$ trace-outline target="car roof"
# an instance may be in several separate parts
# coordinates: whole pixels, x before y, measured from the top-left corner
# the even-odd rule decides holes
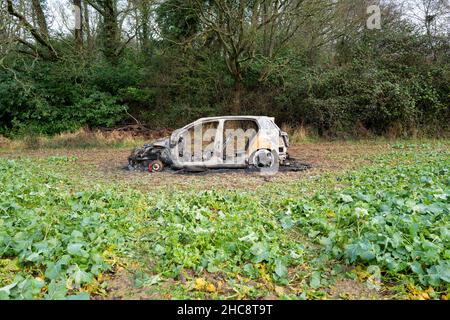
[[[231,120],[236,119],[234,120],[242,119],[246,119],[257,120],[265,118],[273,121],[274,119],[273,117],[263,116],[256,116],[245,115],[241,116],[225,116],[207,117],[201,118],[195,121],[195,122],[202,121],[219,120],[223,119],[227,120]]]
[[[240,116],[226,116],[206,117],[200,118],[186,125],[185,126],[175,130],[174,132],[177,132],[185,129],[193,125],[207,121],[222,120],[240,120],[245,119],[254,120],[258,122],[258,127],[259,125],[259,120],[266,119],[270,121],[276,125],[275,123],[275,119],[274,117],[262,116],[257,116],[244,115]]]

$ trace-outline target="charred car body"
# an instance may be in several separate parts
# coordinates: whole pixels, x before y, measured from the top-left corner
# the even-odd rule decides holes
[[[289,142],[287,133],[283,132],[274,122],[274,118],[262,116],[226,116],[218,117],[202,118],[181,128],[174,131],[171,136],[157,140],[133,151],[129,158],[129,169],[147,169],[152,172],[160,171],[166,166],[176,169],[191,168],[245,168],[252,167],[262,169],[272,169],[287,163]]]

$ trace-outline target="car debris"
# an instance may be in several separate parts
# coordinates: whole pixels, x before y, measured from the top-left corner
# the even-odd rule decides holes
[[[275,123],[274,118],[265,116],[223,116],[215,117],[201,118],[175,131],[169,136],[144,145],[143,147],[134,149],[128,159],[128,170],[147,170],[151,172],[159,172],[167,168],[189,172],[200,172],[213,169],[251,169],[261,171],[278,171],[279,167],[290,168],[293,172],[307,169],[311,165],[300,163],[288,155],[289,140],[287,133],[281,130]]]

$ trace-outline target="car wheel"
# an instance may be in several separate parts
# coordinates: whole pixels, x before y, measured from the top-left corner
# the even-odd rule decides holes
[[[163,170],[164,166],[164,164],[159,160],[154,160],[153,162],[152,160],[148,166],[148,171],[151,172],[159,172]]]
[[[260,149],[253,153],[251,157],[250,158],[250,162],[249,162],[253,167],[259,171],[277,171],[277,170],[279,166],[279,158],[277,153],[273,151],[266,149]]]

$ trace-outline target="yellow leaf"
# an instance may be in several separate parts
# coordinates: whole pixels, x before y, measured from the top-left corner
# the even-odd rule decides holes
[[[116,269],[117,272],[121,272],[125,269],[124,268],[120,266]]]
[[[209,283],[206,287],[206,290],[209,292],[215,292],[216,290],[215,286],[214,285],[210,283],[210,285]]]
[[[330,218],[336,217],[335,216],[335,212],[333,210],[329,209],[326,211],[326,216]]]
[[[284,288],[279,286],[275,286],[275,292],[280,296],[284,294],[285,292],[284,293]]]
[[[434,289],[430,286],[429,288],[424,291],[424,292],[429,293],[433,293],[434,291]]]
[[[429,293],[423,292],[422,291],[421,296],[422,298],[426,300],[429,300],[430,298],[428,294]]]
[[[203,278],[197,278],[195,281],[194,289],[195,288],[197,290],[201,290],[205,287],[207,283],[206,282]]]

